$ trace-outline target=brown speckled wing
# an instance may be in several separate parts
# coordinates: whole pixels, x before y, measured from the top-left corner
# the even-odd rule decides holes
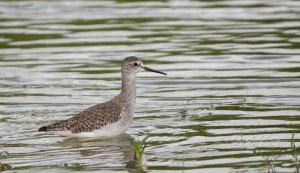
[[[48,131],[64,131],[68,130],[74,133],[86,132],[90,132],[94,130],[99,129],[104,126],[110,123],[117,122],[120,118],[119,114],[120,115],[122,108],[121,106],[112,102],[104,102],[106,103],[99,104],[91,107],[66,120],[63,120],[45,127],[47,132]]]

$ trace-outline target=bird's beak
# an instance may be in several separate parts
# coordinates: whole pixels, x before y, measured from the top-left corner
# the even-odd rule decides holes
[[[153,69],[150,68],[143,65],[141,67],[145,69],[145,71],[148,71],[162,74],[167,75],[166,73]]]

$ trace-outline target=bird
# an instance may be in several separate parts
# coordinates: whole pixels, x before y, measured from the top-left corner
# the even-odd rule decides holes
[[[126,132],[129,127],[129,125],[133,118],[136,99],[136,82],[135,77],[138,72],[147,71],[167,75],[166,73],[147,67],[143,64],[142,60],[134,56],[127,56],[123,61],[121,65],[121,74],[122,78],[121,91],[118,95],[107,101],[102,103],[97,104],[86,109],[78,113],[74,116],[68,119],[59,121],[52,124],[40,127],[37,131],[44,132],[52,132],[61,135],[75,137],[111,137],[120,135]]]

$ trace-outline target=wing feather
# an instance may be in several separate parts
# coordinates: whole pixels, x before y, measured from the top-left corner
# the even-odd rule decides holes
[[[96,129],[99,129],[107,124],[115,122],[119,120],[122,109],[122,107],[118,105],[120,104],[116,104],[113,102],[106,102],[101,104],[95,105],[84,110],[73,117],[69,118],[70,119],[60,121],[40,128],[39,131],[70,131],[73,133],[88,132],[92,131]]]

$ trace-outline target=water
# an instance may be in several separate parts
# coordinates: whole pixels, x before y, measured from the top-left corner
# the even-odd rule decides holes
[[[124,163],[133,157],[127,135],[141,140],[147,132],[151,135],[146,152],[147,168],[149,172],[226,172],[230,173],[247,172],[297,172],[291,149],[292,134],[295,133],[295,145],[299,147],[300,93],[300,38],[300,1],[290,0],[197,1],[164,0],[147,2],[118,0],[112,1],[71,1],[65,0],[55,1],[22,1],[0,1],[0,151],[10,152],[9,158],[2,158],[1,162],[10,164],[16,172],[135,172],[126,168]],[[138,96],[135,117],[126,135],[116,139],[74,139],[36,132],[39,127],[66,118],[94,104],[110,99],[120,91],[120,63],[127,55],[135,55],[142,58],[145,64],[168,73],[167,77],[152,73],[142,73],[138,75]]]

